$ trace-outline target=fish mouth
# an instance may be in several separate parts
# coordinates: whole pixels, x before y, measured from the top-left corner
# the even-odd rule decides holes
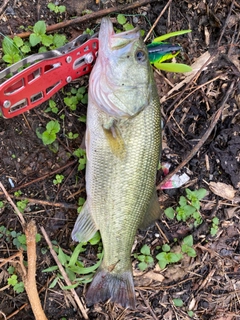
[[[119,34],[115,33],[114,30],[113,25],[110,19],[106,17],[102,19],[101,25],[99,33],[99,37],[101,40],[99,49],[105,51],[105,53],[109,50],[115,50],[123,48],[138,39],[139,39],[140,35],[140,31],[139,27],[137,27],[133,29],[128,31],[122,32]]]

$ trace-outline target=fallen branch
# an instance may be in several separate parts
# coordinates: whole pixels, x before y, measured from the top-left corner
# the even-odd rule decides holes
[[[90,20],[94,20],[98,18],[102,17],[114,12],[119,12],[137,8],[141,6],[143,6],[153,2],[156,2],[156,0],[140,0],[127,5],[122,5],[115,7],[105,9],[95,12],[70,20],[58,23],[47,27],[46,32],[50,32],[73,25],[74,24],[78,24],[86,22],[89,22]],[[16,35],[19,37],[24,38],[29,37],[32,32],[26,32],[22,33]]]
[[[24,284],[31,306],[33,312],[36,319],[37,320],[47,320],[47,318],[42,308],[36,285],[36,258],[37,260],[36,251],[36,238],[37,230],[36,225],[34,220],[30,221],[25,229],[27,248],[28,267],[26,276],[22,276]]]
[[[206,141],[214,128],[216,125],[221,115],[227,101],[235,85],[235,82],[232,82],[225,95],[221,103],[219,108],[215,113],[212,118],[212,120],[208,129],[197,144],[192,150],[186,158],[170,173],[165,177],[157,187],[157,190],[161,189],[161,186],[167,182],[170,178],[184,167],[193,157],[203,145]]]

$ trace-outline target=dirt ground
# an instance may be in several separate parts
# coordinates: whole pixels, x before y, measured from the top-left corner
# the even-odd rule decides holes
[[[201,203],[202,224],[196,228],[191,228],[190,224],[182,221],[169,220],[165,217],[154,226],[136,236],[134,252],[138,253],[144,244],[149,244],[153,258],[159,253],[159,247],[166,243],[176,249],[175,242],[192,233],[197,256],[193,258],[186,257],[178,263],[167,266],[163,271],[159,269],[156,258],[153,266],[142,272],[137,267],[137,260],[133,257],[134,278],[137,298],[137,309],[133,311],[108,303],[86,308],[83,298],[88,285],[80,285],[76,290],[90,319],[162,319],[166,320],[193,319],[235,320],[240,319],[240,119],[240,5],[238,1],[223,0],[189,1],[172,0],[155,27],[155,36],[179,30],[192,29],[191,33],[170,39],[184,48],[176,61],[193,66],[199,73],[193,80],[183,74],[155,73],[161,104],[164,127],[162,161],[171,163],[171,171],[182,163],[181,171],[189,175],[190,181],[181,188],[159,191],[160,204],[164,208],[176,205],[186,186],[192,190],[207,188],[207,195]],[[73,153],[82,144],[86,124],[77,119],[86,115],[86,105],[79,103],[75,111],[71,111],[63,102],[64,93],[60,91],[53,97],[59,109],[57,113],[45,112],[48,106],[47,102],[22,115],[9,119],[0,118],[0,180],[15,203],[24,199],[29,199],[24,214],[26,221],[35,220],[41,239],[37,244],[37,261],[36,282],[42,305],[48,319],[84,319],[69,291],[63,290],[64,280],[60,278],[53,288],[48,288],[57,275],[57,271],[42,273],[44,269],[56,265],[39,227],[43,227],[54,245],[59,245],[66,254],[70,255],[75,245],[71,239],[71,232],[77,216],[78,198],[85,198],[84,170],[78,171],[78,160]],[[117,6],[115,1],[105,1],[99,5],[95,1],[61,0],[57,3],[66,6],[66,12],[60,15],[53,13],[47,8],[48,0],[7,0],[0,2],[0,38],[21,33],[41,19],[49,25],[72,19],[88,9],[94,12]],[[17,293],[8,285],[9,267],[13,265],[20,280],[16,255],[18,251],[14,237],[3,232],[3,227],[10,231],[23,232],[19,219],[0,188],[0,230],[0,319],[22,320],[34,319],[26,292]],[[147,31],[164,9],[167,1],[155,1],[122,13],[134,15],[128,17],[129,21]],[[55,154],[36,135],[36,128],[45,128],[48,121],[56,119],[61,123],[61,129],[57,136],[58,150]],[[72,40],[87,28],[98,30],[100,19],[90,19],[82,24],[75,24],[55,31]],[[86,265],[96,264],[98,245],[87,245],[86,251],[80,254]],[[76,87],[87,85],[88,76],[83,76],[64,88],[65,93]],[[220,221],[216,235],[211,236],[212,217],[218,217]],[[63,182],[57,186],[52,182],[57,174],[65,176]],[[173,302],[175,298],[182,299],[183,307],[177,307]],[[67,139],[68,132],[79,134],[76,139]],[[156,180],[158,186],[163,177],[160,171]],[[7,65],[0,60],[0,71]],[[112,14],[113,20],[116,21],[116,14]],[[223,185],[213,185],[220,181]],[[15,194],[20,189],[22,194]],[[26,261],[26,250],[23,254]],[[194,149],[194,154],[189,156]]]

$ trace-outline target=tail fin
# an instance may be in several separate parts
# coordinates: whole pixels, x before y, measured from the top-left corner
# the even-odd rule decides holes
[[[114,302],[118,303],[124,308],[128,307],[135,310],[135,295],[133,279],[131,271],[127,271],[123,273],[119,274],[114,274],[102,269],[100,269],[96,274],[87,292],[86,297],[86,302],[88,306],[90,306],[98,302],[103,302],[109,299]]]

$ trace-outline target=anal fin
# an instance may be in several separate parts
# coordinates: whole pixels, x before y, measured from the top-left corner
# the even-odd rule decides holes
[[[157,219],[161,218],[162,213],[160,205],[158,199],[157,193],[155,187],[149,204],[149,205],[144,217],[140,226],[138,227],[141,229],[145,229],[152,225]]]
[[[88,209],[87,200],[84,204],[82,209],[75,223],[72,233],[72,238],[74,241],[81,242],[86,242],[92,238],[98,229]]]

